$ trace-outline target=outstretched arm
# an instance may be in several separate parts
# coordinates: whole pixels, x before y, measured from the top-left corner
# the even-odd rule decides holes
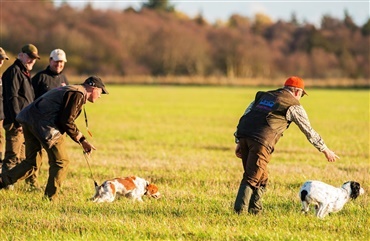
[[[332,151],[327,147],[324,141],[318,133],[312,128],[306,112],[302,106],[298,105],[294,105],[289,108],[286,115],[287,120],[290,121],[294,122],[305,135],[309,142],[317,149],[321,152],[324,153],[325,156],[329,162],[335,162],[335,160],[340,158]]]

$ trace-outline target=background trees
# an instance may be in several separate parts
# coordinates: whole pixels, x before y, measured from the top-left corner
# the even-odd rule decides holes
[[[370,20],[362,26],[356,26],[349,14],[345,11],[343,19],[337,19],[327,15],[323,16],[321,26],[317,27],[309,23],[298,23],[293,13],[290,22],[279,21],[273,22],[267,15],[257,14],[253,19],[234,14],[227,22],[211,24],[206,22],[200,15],[192,19],[182,13],[177,12],[167,1],[149,1],[138,11],[131,8],[123,10],[97,10],[88,5],[82,10],[71,8],[67,3],[56,8],[51,1],[36,0],[31,2],[14,2],[6,1],[1,3],[1,12],[0,45],[14,57],[25,43],[33,43],[38,47],[43,58],[35,67],[34,72],[43,68],[48,64],[48,55],[53,48],[63,48],[67,53],[68,61],[66,72],[76,74],[91,74],[128,76],[144,75],[213,76],[263,78],[279,78],[294,74],[300,75],[306,78],[369,78],[369,60]]]

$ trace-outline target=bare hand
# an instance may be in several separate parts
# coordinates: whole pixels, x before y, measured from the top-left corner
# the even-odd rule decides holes
[[[81,142],[82,147],[84,151],[87,154],[89,154],[93,151],[91,150],[96,150],[96,148],[86,140],[85,140]]]
[[[235,154],[238,158],[242,158],[241,150],[239,142],[236,146],[235,150]]]
[[[337,160],[335,159],[340,159],[339,156],[338,156],[332,151],[328,148],[324,150],[323,153],[324,153],[326,158],[327,158],[328,162],[334,162]]]

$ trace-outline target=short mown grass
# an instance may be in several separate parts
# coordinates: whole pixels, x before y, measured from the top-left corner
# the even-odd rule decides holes
[[[241,161],[235,157],[233,133],[241,114],[259,89],[243,87],[118,86],[108,86],[110,94],[104,96],[95,104],[88,103],[86,107],[89,127],[94,137],[87,139],[97,147],[89,160],[94,178],[99,184],[107,179],[120,176],[138,175],[150,180],[158,185],[163,196],[157,200],[145,198],[143,203],[137,203],[121,198],[112,203],[95,204],[89,201],[94,193],[94,184],[90,171],[79,146],[68,139],[68,149],[70,157],[70,170],[58,200],[52,203],[42,200],[43,192],[29,192],[23,180],[16,183],[14,191],[0,190],[0,240],[347,240],[368,240],[370,236],[369,163],[369,90],[308,89],[309,95],[300,101],[307,111],[314,129],[318,131],[327,144],[342,158],[335,163],[328,163],[323,155],[310,145],[293,123],[277,146],[269,166],[270,182],[263,200],[265,210],[262,216],[234,215],[232,207],[242,173]],[[343,210],[321,220],[316,218],[312,212],[307,215],[302,215],[298,193],[300,185],[308,179],[316,179],[337,186],[348,180],[356,180],[362,184],[367,194],[346,204]],[[44,160],[39,181],[44,184],[47,178],[48,163]],[[77,122],[82,132],[87,133],[82,113]]]

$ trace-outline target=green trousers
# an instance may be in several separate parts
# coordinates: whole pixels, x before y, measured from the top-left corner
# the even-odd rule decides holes
[[[25,155],[24,136],[20,130],[15,128],[13,124],[6,124],[5,126],[4,124],[5,136],[5,152],[2,167],[2,172],[5,172],[11,169],[25,159]]]
[[[1,165],[4,157],[5,138],[3,130],[3,120],[0,120],[0,159]]]
[[[61,185],[66,176],[68,169],[69,161],[65,146],[65,136],[63,135],[54,146],[49,149],[46,144],[39,139],[33,130],[32,126],[22,125],[25,140],[26,150],[26,160],[17,165],[10,170],[2,174],[3,181],[5,185],[10,185],[20,180],[26,179],[35,173],[41,164],[36,162],[42,161],[38,158],[43,146],[48,156],[49,164],[49,175],[45,191],[45,196],[51,200],[55,199],[60,191]]]
[[[14,124],[8,124],[4,126],[5,132],[5,155],[2,161],[2,173],[6,172],[13,168],[17,165],[25,160],[25,141],[23,133],[14,127]],[[39,165],[34,173],[25,180],[32,186],[39,186],[37,180],[39,173]],[[41,156],[36,157],[40,159],[36,162],[41,164],[41,160]],[[2,138],[1,134],[0,138]],[[1,142],[0,140],[0,144],[2,144]]]

